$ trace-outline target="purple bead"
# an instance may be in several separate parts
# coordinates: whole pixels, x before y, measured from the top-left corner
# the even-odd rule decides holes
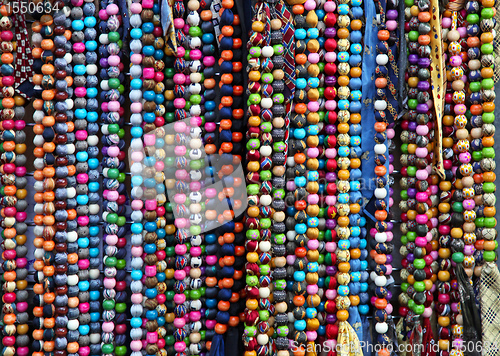
[[[108,147],[104,146],[102,148],[102,152],[103,156],[107,156],[107,153]]]
[[[389,300],[392,299],[392,292],[389,290],[387,290],[387,298],[385,299]]]
[[[392,264],[393,258],[393,256],[391,255],[386,255],[387,263],[388,264]]]
[[[326,266],[326,274],[329,276],[334,276],[336,272],[334,266]]]
[[[396,10],[388,10],[386,15],[387,19],[392,20],[396,20],[398,17],[398,11]]]
[[[105,67],[104,68],[108,67],[108,59],[106,58],[102,58],[101,57],[100,62],[101,67]]]
[[[334,125],[327,125],[325,129],[326,134],[329,135],[334,135],[336,131],[336,126]]]
[[[327,314],[326,319],[327,324],[335,324],[336,320],[336,318],[335,314]]]
[[[410,198],[415,198],[416,194],[416,189],[411,187],[407,189],[407,193]]]
[[[327,229],[332,230],[335,226],[335,221],[332,219],[328,219],[327,221],[326,219],[325,225]]]
[[[388,231],[392,231],[392,230],[394,226],[392,222],[387,222],[388,227]],[[391,260],[392,260],[392,256],[390,255],[387,256],[391,256]]]
[[[413,132],[416,131],[417,124],[415,123],[417,122],[409,122],[408,129]]]
[[[335,86],[337,82],[337,80],[335,76],[326,76],[325,79],[325,84],[328,86]]]
[[[426,68],[430,66],[430,59],[428,58],[419,58],[418,63],[419,67],[424,68]]]
[[[394,191],[392,187],[390,188],[389,189],[389,194],[391,197],[394,193]]]
[[[427,81],[419,81],[417,88],[421,91],[428,91],[430,87],[430,83]]]
[[[335,182],[336,178],[336,174],[332,172],[327,172],[325,176],[325,179],[329,182]]]
[[[427,104],[423,103],[421,104],[417,104],[417,112],[423,114],[427,113],[429,110],[429,108]]]
[[[327,38],[334,38],[336,36],[336,32],[335,28],[326,28],[324,32],[324,36]]]
[[[417,64],[418,62],[419,56],[416,54],[410,54],[408,59],[411,65],[412,64]]]
[[[392,163],[394,162],[394,155],[390,154],[389,157],[389,162]]]
[[[415,259],[414,255],[411,253],[410,252],[407,256],[407,258],[408,262],[413,263],[413,262]]]

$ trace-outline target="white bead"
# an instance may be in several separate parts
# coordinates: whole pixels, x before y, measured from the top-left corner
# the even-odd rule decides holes
[[[99,213],[100,209],[100,208],[99,204],[90,204],[89,207],[89,211],[90,215],[95,215]]]
[[[377,333],[381,334],[385,334],[388,330],[388,324],[384,322],[380,322],[382,323],[376,323],[375,327],[377,332]]]
[[[190,140],[190,147],[193,149],[200,149],[202,145],[202,140],[198,138],[195,138]]]
[[[67,280],[67,284],[71,286],[77,285],[79,281],[78,275],[68,275]]]
[[[96,334],[90,334],[90,342],[93,344],[99,344],[101,340],[101,335],[98,333],[94,333]]]
[[[382,287],[386,285],[387,283],[387,278],[384,276],[377,276],[375,279],[375,283],[378,287]]]
[[[294,241],[296,234],[296,232],[294,231],[288,231],[287,234],[287,240],[290,241]]]
[[[37,259],[42,259],[44,255],[45,251],[43,249],[39,248],[37,248],[36,250],[35,248],[34,254],[34,258]]]
[[[36,110],[33,114],[33,119],[35,122],[36,123],[42,123],[42,121],[45,115],[44,115],[43,111],[39,110]]]
[[[66,99],[65,102],[68,108],[68,110],[71,110],[73,108],[74,104],[73,100],[71,99]]]
[[[101,34],[99,37],[99,42],[104,45],[110,44],[109,43],[109,41],[108,34]]]
[[[266,287],[263,287],[259,288],[259,297],[265,299],[269,297],[270,293],[270,289]]]
[[[201,74],[202,73],[191,73],[190,76],[190,81],[193,82],[197,83],[201,82],[202,77]]]
[[[189,87],[189,89],[191,94],[199,94],[201,91],[201,85],[198,83],[191,83]]]
[[[141,26],[142,22],[142,21],[139,14],[132,14],[134,15],[130,16],[130,25],[133,27],[137,28]]]
[[[385,232],[377,232],[375,235],[375,240],[379,243],[385,243],[387,240],[387,233]]]
[[[264,46],[262,49],[262,56],[269,58],[273,56],[274,55],[274,51],[272,46]]]
[[[34,168],[38,170],[40,170],[44,168],[45,166],[44,162],[42,158],[38,158],[34,160]]]
[[[143,243],[143,239],[141,234],[133,234],[131,237],[131,244],[134,245],[141,245]]]
[[[141,222],[143,214],[139,211],[133,211],[130,216],[132,221],[137,222]]]
[[[292,167],[295,165],[294,157],[293,156],[289,156],[288,158],[287,156],[287,166]]]
[[[43,235],[44,229],[44,227],[42,226],[35,226],[34,229],[34,234],[35,236],[39,236],[39,237]]]
[[[269,195],[263,195],[260,197],[260,201],[261,205],[265,206],[269,206],[272,202],[272,197]]]
[[[376,63],[379,65],[386,65],[388,62],[388,55],[384,54],[378,54],[376,58]]]
[[[74,144],[67,144],[66,147],[68,154],[74,154],[76,149]]]
[[[374,146],[374,150],[375,154],[385,154],[387,148],[385,144],[377,144]]]
[[[98,71],[98,69],[97,65],[93,64],[89,64],[86,66],[87,70],[87,74],[90,75],[96,75]]]
[[[65,59],[68,64],[72,63],[72,58],[73,58],[71,53],[66,53],[63,58]]]
[[[261,334],[257,335],[257,341],[259,345],[265,345],[269,342],[269,338],[267,334]]]
[[[142,74],[142,67],[139,65],[132,65],[130,69],[130,75],[134,78],[141,78]]]
[[[193,49],[200,48],[202,45],[201,38],[199,37],[192,37],[189,43],[190,48]]]
[[[77,241],[78,239],[78,235],[76,231],[72,231],[67,233],[67,241],[72,243]]]
[[[370,278],[373,282],[375,280],[377,276],[376,272],[372,271],[371,273],[370,271]]]
[[[379,199],[385,199],[387,195],[387,190],[384,188],[376,188],[374,192],[376,198]]]
[[[387,102],[384,100],[376,100],[374,103],[374,108],[379,111],[383,111],[386,110],[387,106]]]
[[[271,250],[271,245],[270,241],[260,241],[259,244],[259,249],[263,252],[267,252]]]
[[[71,199],[75,197],[76,195],[76,189],[73,187],[69,187],[71,188],[67,188],[67,195],[69,199]]]
[[[43,182],[41,181],[35,181],[34,183],[34,187],[35,191],[39,192],[43,192],[44,188],[43,186]],[[41,205],[43,205],[42,203]]]
[[[69,330],[73,330],[73,331],[78,329],[79,325],[79,323],[78,319],[73,319],[68,321],[67,327]]]
[[[260,147],[259,151],[261,155],[267,157],[271,156],[272,152],[272,147],[270,146],[265,145]]]
[[[102,90],[106,91],[110,90],[108,80],[104,80],[100,82],[100,86]]]
[[[261,107],[265,109],[269,109],[272,108],[273,104],[273,99],[271,98],[263,98],[261,101]]]
[[[99,144],[99,139],[97,135],[91,135],[87,137],[87,142],[89,146],[95,146]]]
[[[143,166],[142,163],[138,162],[131,164],[131,171],[132,175],[141,175],[143,170]]]

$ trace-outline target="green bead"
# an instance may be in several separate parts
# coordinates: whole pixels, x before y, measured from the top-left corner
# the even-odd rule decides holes
[[[204,341],[206,338],[206,331],[204,330],[200,330],[199,332],[201,336],[201,340]]]
[[[259,319],[262,321],[267,321],[269,318],[269,312],[266,310],[260,310],[259,313]]]
[[[203,166],[204,165],[202,160],[192,160],[189,165],[194,170],[200,170]]]
[[[463,212],[463,204],[460,202],[454,202],[452,205],[452,210],[455,212],[459,213]]]
[[[111,89],[116,89],[120,86],[120,82],[118,78],[109,78],[108,80],[108,84]]]
[[[324,259],[325,259],[323,254],[320,254],[318,257],[318,263],[321,265],[325,264],[324,263]]]
[[[188,32],[191,37],[201,37],[203,33],[200,27],[196,26],[191,26],[193,27],[190,27]]]
[[[261,230],[262,229],[269,229],[272,225],[271,219],[269,218],[262,218],[259,223],[260,223]]]
[[[424,259],[422,259],[418,258],[414,260],[413,264],[415,268],[420,269],[424,269],[426,264]]]
[[[417,41],[419,36],[419,32],[417,31],[410,31],[408,35],[409,41],[414,42],[416,42]]]
[[[480,161],[482,158],[482,153],[479,151],[473,151],[472,153],[472,157],[474,160],[475,161]]]
[[[249,184],[247,187],[247,194],[250,195],[258,195],[260,189],[258,184]]]
[[[494,113],[492,112],[490,113],[483,113],[482,115],[482,119],[484,123],[488,123],[490,124],[494,123],[495,117]]]
[[[452,259],[454,262],[459,264],[463,262],[464,258],[464,254],[461,252],[454,252],[452,255]]]
[[[417,292],[421,292],[425,291],[425,283],[422,281],[416,281],[413,286],[414,286],[414,287]]]
[[[413,110],[416,109],[418,102],[418,100],[416,99],[408,99],[408,107]]]
[[[108,39],[109,41],[114,43],[120,40],[120,34],[118,32],[114,31],[108,33]]]
[[[174,291],[167,291],[165,295],[166,295],[166,300],[168,301],[172,301],[174,299],[175,293]]]
[[[269,274],[270,270],[270,266],[267,264],[262,264],[264,265],[260,265],[259,270],[260,274],[265,276]]]
[[[114,300],[104,300],[103,303],[103,309],[106,310],[110,310],[114,309],[115,305],[115,304]]]
[[[115,257],[106,257],[104,260],[105,265],[108,267],[115,267],[117,264],[117,258]]]
[[[416,175],[417,170],[415,166],[408,166],[407,168],[407,172],[410,177],[415,177]]]
[[[195,94],[190,96],[190,102],[194,105],[198,105],[200,104],[202,100],[201,95],[197,94]]]
[[[402,190],[400,193],[401,199],[404,200],[408,200],[408,197],[407,190]]]
[[[111,134],[115,134],[118,133],[118,132],[120,128],[118,124],[109,124],[107,128],[108,128],[108,132]]]
[[[118,259],[117,262],[116,268],[120,270],[122,270],[126,268],[126,260],[124,259]]]
[[[410,242],[414,242],[416,238],[417,237],[416,232],[409,231],[407,234],[407,237]]]
[[[107,177],[111,179],[117,179],[119,174],[120,173],[118,169],[114,168],[109,168],[107,171]]]
[[[325,64],[324,62],[320,62],[316,65],[318,65],[320,72],[324,72]],[[320,89],[320,95],[323,95],[324,91],[324,88],[318,88],[319,91]]]
[[[483,217],[478,217],[474,222],[477,228],[480,228],[485,227],[485,218]]]
[[[119,93],[122,94],[125,92],[125,89],[124,85],[120,84],[118,88]]]
[[[175,339],[173,335],[166,335],[165,337],[165,341],[166,345],[172,346],[173,344],[174,346],[175,340]]]
[[[190,299],[193,300],[199,300],[201,298],[201,294],[200,291],[195,289],[196,290],[191,290],[190,293]]]
[[[495,158],[495,149],[492,147],[485,147],[482,149],[482,153],[483,157],[488,158]]]
[[[258,105],[260,103],[261,99],[261,98],[260,94],[257,94],[253,93],[249,95],[248,101],[253,105]]]
[[[406,292],[409,286],[409,283],[405,282],[403,283],[401,283],[401,290],[404,292]]]
[[[122,345],[123,346],[116,346],[115,350],[115,354],[118,356],[125,356],[127,353],[127,347]]]
[[[126,312],[127,308],[127,304],[125,303],[116,303],[115,309],[117,313],[122,313]]]
[[[324,122],[325,121],[325,117],[326,115],[324,111],[319,111],[318,114],[321,122]],[[324,88],[321,88],[320,93],[322,98],[325,95],[321,94],[323,92],[324,94]]]
[[[479,92],[481,89],[481,83],[479,82],[470,82],[469,87],[472,92]]]
[[[485,217],[484,220],[484,226],[487,228],[495,228],[497,224],[496,218],[494,217]]]
[[[201,228],[201,226],[197,225],[192,225],[189,230],[192,235],[193,236],[200,235],[202,231]]]
[[[484,251],[483,253],[483,257],[485,261],[490,262],[491,262],[495,261],[496,257],[496,252],[494,251]]]
[[[257,58],[261,56],[261,52],[262,52],[260,47],[254,46],[250,48],[249,53],[252,57]]]
[[[421,315],[423,314],[425,310],[425,306],[423,305],[415,305],[414,309],[413,309],[416,314]]]
[[[273,103],[276,104],[281,104],[283,103],[285,99],[283,94],[279,93],[275,94],[274,94],[272,98],[273,98]]]
[[[247,275],[246,278],[246,284],[251,287],[254,287],[258,285],[258,278],[257,276]]]
[[[102,345],[101,349],[103,354],[108,354],[113,353],[114,349],[114,348],[113,344],[102,344]]]
[[[271,122],[262,122],[260,126],[261,131],[268,133],[272,131],[273,127],[273,126]]]
[[[413,310],[413,308],[414,308],[416,304],[414,300],[412,299],[411,298],[408,302],[408,307]]]
[[[470,25],[479,23],[479,15],[477,14],[468,14],[466,17],[467,22],[470,24]]]
[[[414,5],[414,1],[412,0],[405,0],[405,7],[412,7]]]
[[[403,154],[407,154],[408,152],[408,145],[409,144],[405,143],[401,145],[401,153]]]
[[[494,82],[492,78],[486,78],[482,80],[482,86],[483,90],[488,90],[493,88],[494,86]]]
[[[481,17],[484,19],[489,19],[493,18],[494,14],[493,8],[484,7],[481,11]]]
[[[261,77],[261,82],[265,84],[270,84],[274,81],[274,77],[272,73],[263,73]]]
[[[126,174],[121,172],[120,172],[118,176],[117,180],[121,183],[125,182],[126,178]]]
[[[270,181],[272,179],[272,175],[271,171],[267,170],[263,171],[261,171],[259,175],[262,182],[263,181]]]
[[[185,60],[190,61],[190,49],[186,49],[184,57]]]
[[[111,224],[115,224],[118,220],[118,215],[115,213],[108,213],[106,217],[106,222],[107,222]]]
[[[495,184],[491,182],[484,182],[483,185],[483,189],[485,193],[494,193],[496,189]]]
[[[247,149],[248,150],[256,150],[260,148],[260,140],[258,139],[253,138],[249,140],[248,141],[246,145]]]
[[[401,237],[401,241],[402,245],[406,245],[408,243],[408,239],[406,235],[402,235]]]

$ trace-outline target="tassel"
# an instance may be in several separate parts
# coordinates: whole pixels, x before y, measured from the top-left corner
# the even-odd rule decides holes
[[[408,341],[407,339],[407,335],[405,318],[401,318],[398,323],[396,327],[395,331],[399,345],[401,345],[401,351],[399,356],[407,356],[407,354],[405,350],[407,349],[406,346]]]
[[[422,325],[421,327],[420,321],[416,321],[410,336],[409,341],[411,346],[411,350],[410,355],[415,356],[422,356],[422,352],[421,352],[423,349],[422,345],[423,335]]]
[[[464,333],[463,334],[463,340],[466,345],[476,345],[480,342],[479,331],[481,329],[481,325],[479,313],[475,300],[474,293],[471,282],[462,265],[457,265],[456,275],[459,287],[461,307],[462,311]],[[480,356],[480,354],[475,347],[466,347],[465,356]]]
[[[223,335],[219,334],[215,334],[213,338],[210,350],[209,356],[223,356],[225,355],[224,348],[224,339]]]
[[[228,355],[237,355],[241,354],[240,351],[239,343],[241,338],[237,335],[239,335],[238,328],[236,327],[229,327],[227,332],[226,334],[224,346],[225,354]]]
[[[346,321],[340,321],[338,325],[338,333],[337,352],[337,356],[363,356],[363,354],[360,343],[358,337],[356,333],[350,324]]]
[[[315,346],[316,346],[314,341],[308,341],[306,345],[306,351],[305,355],[308,356],[317,356],[317,354]]]
[[[423,337],[423,346],[424,344],[423,356],[435,356],[436,354],[434,350],[435,349],[433,346],[435,343],[431,325],[430,320],[429,318],[424,318],[423,321],[423,331],[422,329]]]

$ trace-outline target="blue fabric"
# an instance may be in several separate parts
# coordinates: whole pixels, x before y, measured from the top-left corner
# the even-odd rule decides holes
[[[361,318],[357,306],[351,306],[349,309],[349,315],[348,322],[353,328],[357,335],[359,340],[363,340],[363,328]]]
[[[130,31],[130,22],[127,4],[125,0],[118,0],[118,6],[119,6],[122,17],[123,25],[123,29],[122,40],[125,42]]]
[[[209,356],[224,356],[225,354],[224,341],[224,337],[220,334],[216,334],[213,338],[211,348],[209,354]]]
[[[161,7],[160,11],[161,19],[161,23],[163,30],[163,35],[165,36],[167,35],[167,31],[170,25],[170,16],[171,10],[167,0],[161,0]]]
[[[406,70],[407,66],[406,39],[404,35],[400,37],[400,48],[398,62],[398,66],[400,75],[397,86],[398,88],[398,98],[399,108],[404,108],[403,104],[406,100],[406,93],[405,78],[404,74]],[[399,1],[398,14],[399,15],[398,22],[398,29],[405,29],[405,1]],[[401,117],[402,110],[399,110],[399,114]]]
[[[375,132],[374,127],[375,121],[373,101],[376,94],[376,89],[374,84],[375,78],[376,56],[377,28],[373,21],[368,20],[366,24],[364,37],[365,49],[363,54],[362,73],[362,102],[361,114],[362,120],[362,134],[361,147],[363,152],[362,161],[363,178],[361,191],[366,203],[373,197],[375,172],[374,171],[375,167],[374,156],[374,140]],[[365,19],[374,19],[376,14],[374,1],[364,1]],[[370,204],[365,207],[365,212],[366,216],[373,220],[374,218],[374,207]]]
[[[372,342],[370,328],[370,323],[367,316],[363,315],[362,317],[361,315],[361,320],[363,332],[363,339],[360,339],[362,348],[363,355],[366,356],[373,356],[373,352],[374,348],[372,346]]]

